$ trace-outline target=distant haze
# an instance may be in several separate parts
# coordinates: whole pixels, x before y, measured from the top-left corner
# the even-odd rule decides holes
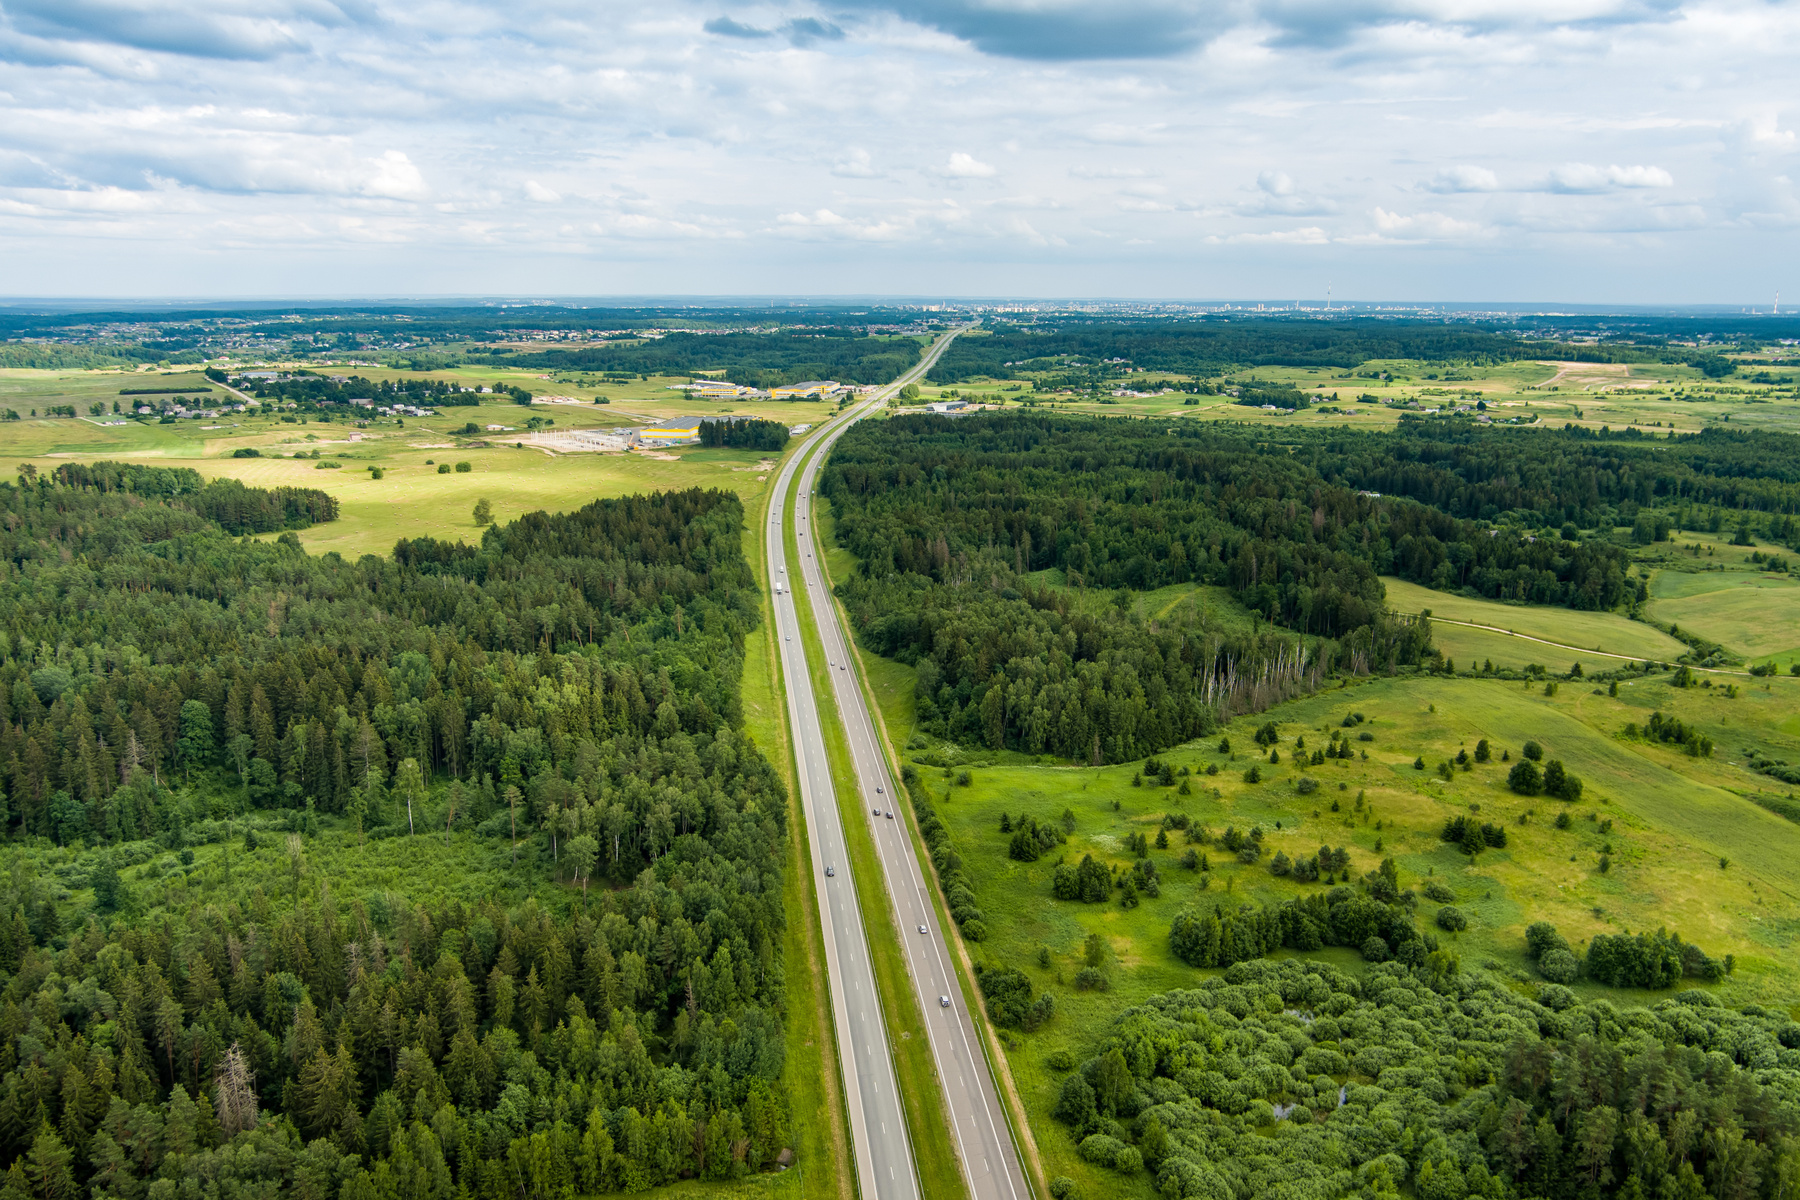
[[[36,296],[842,294],[1206,297],[1534,301],[1616,304],[1800,304],[1800,106],[1793,85],[1800,3],[1740,0],[1419,0],[1076,3],[1072,0],[857,0],[817,10],[720,4],[380,3],[375,0],[192,0],[0,0],[0,292]]]

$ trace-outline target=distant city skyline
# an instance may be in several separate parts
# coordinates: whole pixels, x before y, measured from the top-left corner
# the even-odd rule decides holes
[[[1771,307],[1778,290],[1800,298],[1800,158],[1791,82],[1800,4],[1718,0],[1372,0],[1359,6],[1271,0],[1226,7],[1174,0],[1078,5],[1069,0],[869,0],[797,9],[717,3],[581,7],[545,0],[400,6],[372,0],[272,0],[250,15],[231,0],[172,6],[140,0],[0,0],[0,292],[20,297],[844,296],[1241,298],[1369,303]]]

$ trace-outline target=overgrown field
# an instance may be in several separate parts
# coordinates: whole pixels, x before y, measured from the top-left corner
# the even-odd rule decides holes
[[[1222,736],[1156,756],[1171,767],[1177,784],[1133,783],[1142,763],[1100,768],[987,763],[982,752],[931,744],[905,754],[918,776],[913,792],[934,804],[973,880],[988,939],[972,948],[978,962],[1019,967],[1057,997],[1058,1015],[1038,1032],[1010,1034],[1010,1056],[1051,1173],[1087,1181],[1089,1195],[1119,1194],[1120,1180],[1079,1160],[1064,1128],[1049,1118],[1061,1077],[1047,1063],[1060,1050],[1080,1061],[1094,1052],[1094,1035],[1125,1007],[1216,974],[1187,966],[1170,950],[1170,925],[1182,909],[1272,904],[1325,889],[1271,873],[1274,855],[1303,860],[1325,846],[1345,849],[1352,879],[1394,858],[1402,888],[1447,887],[1468,928],[1451,935],[1434,926],[1438,903],[1421,898],[1415,919],[1471,967],[1489,964],[1535,988],[1524,932],[1535,921],[1551,921],[1577,950],[1595,934],[1668,928],[1715,956],[1734,955],[1734,973],[1714,989],[1726,1003],[1791,1002],[1800,991],[1800,828],[1738,794],[1783,795],[1792,789],[1737,765],[1740,746],[1755,742],[1767,755],[1800,759],[1800,730],[1790,729],[1800,684],[1779,678],[1727,699],[1724,688],[1672,689],[1665,674],[1622,681],[1617,697],[1580,681],[1563,682],[1554,696],[1516,682],[1423,677],[1374,680],[1325,692],[1231,724]],[[1132,837],[1145,837],[1161,893],[1127,909],[1115,896],[1095,904],[1052,899],[1055,866],[1091,856],[1109,869],[1133,869]],[[1585,782],[1579,803],[1514,794],[1505,782],[1525,743],[1533,740]],[[1713,758],[1691,759],[1677,748],[1621,736],[1627,723],[1642,725],[1653,710],[1676,715],[1720,739]],[[1001,818],[1073,826],[1065,843],[1031,864],[1013,858]],[[893,736],[909,739],[909,669],[883,661],[870,670]],[[1440,836],[1448,819],[1461,816],[1505,829],[1506,845],[1471,856]],[[1328,745],[1333,732],[1346,734],[1355,756],[1301,768],[1298,759]],[[1262,855],[1244,864],[1224,844],[1228,830],[1260,833]],[[1440,778],[1435,768],[1485,740],[1492,760]],[[1092,935],[1099,935],[1105,991],[1081,987]],[[1630,1006],[1656,997],[1583,982],[1575,990]],[[1326,948],[1311,955],[1357,974],[1367,968],[1355,950]],[[1279,763],[1272,765],[1253,735],[1269,719],[1277,725]],[[1203,841],[1163,825],[1170,816],[1189,821]],[[1210,871],[1181,865],[1188,851],[1205,856]],[[1253,764],[1262,781],[1244,781]]]

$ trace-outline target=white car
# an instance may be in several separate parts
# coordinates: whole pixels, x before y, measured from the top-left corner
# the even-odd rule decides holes
[[[918,926],[918,932],[921,934],[927,934],[928,932],[927,927],[922,924]]]
[[[950,998],[944,995],[940,995],[939,1000],[941,1007],[946,1008],[950,1007]]]

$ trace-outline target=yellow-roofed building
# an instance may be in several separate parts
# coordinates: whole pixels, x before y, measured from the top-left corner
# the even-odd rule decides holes
[[[809,381],[772,388],[770,394],[772,399],[821,399],[834,393],[841,387],[836,381]]]

